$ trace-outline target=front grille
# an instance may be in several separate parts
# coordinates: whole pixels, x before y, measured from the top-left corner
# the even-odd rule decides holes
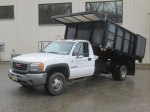
[[[28,65],[29,64],[26,64],[18,62],[13,62],[12,65],[13,68],[17,70],[26,71],[27,71]]]

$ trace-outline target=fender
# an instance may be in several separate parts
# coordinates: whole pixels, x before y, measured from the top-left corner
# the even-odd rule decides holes
[[[57,64],[49,65],[46,67],[45,72],[47,72],[51,69],[57,67],[65,67],[67,69],[68,75],[67,73],[67,78],[71,77],[70,76],[70,70],[68,64],[64,63],[59,63]]]

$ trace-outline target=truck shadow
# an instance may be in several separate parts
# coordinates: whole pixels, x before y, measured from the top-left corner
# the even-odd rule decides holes
[[[130,81],[130,77],[127,77],[126,81],[114,81],[111,76],[111,75],[106,74],[108,75],[101,75],[94,77],[87,77],[83,79],[77,80],[75,80],[71,82],[67,82],[66,87],[63,93],[61,94],[81,94],[86,93],[91,91],[93,93],[97,91],[101,91],[112,88],[115,86],[118,86],[120,88],[122,86],[128,86],[128,83],[130,83],[130,88],[134,85],[133,82],[132,77]],[[50,96],[45,90],[43,86],[33,86],[35,87],[29,86],[22,86],[20,85],[14,92],[13,90],[13,94],[17,94],[16,93],[21,95],[30,96],[28,95],[33,96]]]
[[[32,105],[42,105],[41,110],[46,109],[55,109],[56,106],[62,109],[72,111],[70,110],[77,109],[74,107],[78,106],[80,107],[85,106],[88,104],[94,106],[92,107],[96,108],[95,105],[108,105],[115,102],[119,104],[123,101],[129,102],[130,98],[140,97],[139,94],[136,94],[134,88],[135,88],[134,81],[132,77],[128,77],[125,81],[114,81],[110,75],[99,75],[101,76],[93,77],[87,77],[83,79],[70,82],[68,82],[64,91],[61,95],[56,96],[52,96],[46,93],[46,92],[43,86],[33,87],[22,87],[21,85],[17,87],[13,87],[12,90],[9,94],[9,100],[13,102],[13,107],[17,110],[19,111],[22,106],[22,104],[30,106],[30,104],[35,103]]]

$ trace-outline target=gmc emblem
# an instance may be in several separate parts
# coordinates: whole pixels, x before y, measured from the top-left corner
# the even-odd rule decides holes
[[[21,67],[21,64],[15,64],[16,67]]]

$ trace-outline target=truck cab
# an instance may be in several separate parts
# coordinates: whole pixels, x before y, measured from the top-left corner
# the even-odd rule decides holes
[[[73,79],[76,78],[89,76],[93,75],[95,69],[94,65],[95,61],[92,48],[89,42],[85,40],[55,40],[48,44],[44,49],[37,53],[26,54],[19,56],[16,57],[12,59],[12,66],[9,70],[9,75],[10,79],[14,81],[19,83],[24,86],[28,85],[33,86],[38,86],[47,84],[47,81],[51,74],[56,73],[61,73],[61,74],[64,78],[63,80]],[[58,82],[58,78],[57,81],[55,82]]]

